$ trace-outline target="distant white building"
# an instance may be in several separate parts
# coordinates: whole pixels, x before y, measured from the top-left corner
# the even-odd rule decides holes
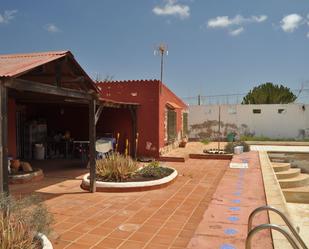
[[[309,138],[309,104],[274,104],[252,105],[240,105],[242,104],[232,105],[225,104],[220,106],[221,126],[221,136],[225,136],[232,131],[239,135],[247,135],[264,136],[272,138],[293,138],[298,139]],[[189,138],[196,138],[217,137],[218,127],[219,105],[191,105],[189,108]]]

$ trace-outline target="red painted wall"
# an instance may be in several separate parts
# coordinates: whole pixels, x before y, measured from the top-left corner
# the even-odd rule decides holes
[[[158,110],[159,106],[159,98],[158,94],[159,90],[159,84],[155,81],[127,81],[123,82],[119,82],[99,83],[98,85],[101,89],[102,93],[102,97],[108,99],[116,101],[125,102],[136,103],[140,104],[137,110],[137,128],[139,135],[139,141],[138,146],[137,155],[157,157],[158,155],[158,151],[159,139],[157,135],[159,131],[159,116],[158,118],[159,112]],[[146,149],[147,142],[152,144],[151,145],[150,149]],[[104,110],[103,112],[103,120],[104,118]],[[125,119],[123,116],[123,122]],[[111,117],[111,121],[113,120]]]
[[[160,86],[161,82],[157,80],[141,80],[139,81],[123,81],[117,82],[97,83],[101,90],[101,95],[103,98],[121,102],[138,103],[139,105],[137,113],[137,127],[139,135],[138,155],[157,157],[159,156],[159,149],[164,146],[164,114],[165,106],[167,101],[173,102],[183,108],[187,106],[172,92],[168,88],[162,84],[162,91],[160,95]],[[122,129],[128,131],[128,129],[124,123],[120,127],[117,120],[122,117],[117,117],[118,113],[112,109],[109,117],[111,122],[114,122],[115,117],[116,126],[115,129]],[[177,132],[182,128],[181,119],[181,109],[177,110]],[[151,145],[150,149],[146,149],[147,142],[151,142]],[[122,115],[123,122],[126,122],[124,118],[129,118]],[[104,110],[101,118],[102,118],[104,123]],[[98,126],[98,133],[100,129]]]
[[[159,123],[159,134],[160,148],[161,148],[166,145],[164,140],[165,134],[164,122],[165,116],[165,110],[167,103],[167,102],[171,102],[175,104],[180,107],[175,109],[177,117],[177,121],[176,130],[177,134],[182,131],[182,112],[187,109],[187,107],[185,103],[171,91],[168,87],[163,84],[162,85],[162,90],[160,95],[160,99],[159,118],[160,116]]]
[[[14,99],[10,98],[8,100],[8,155],[13,157],[16,158],[17,151],[16,146],[16,104]]]

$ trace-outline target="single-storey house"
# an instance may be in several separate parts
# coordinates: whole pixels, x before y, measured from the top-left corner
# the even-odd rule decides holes
[[[131,132],[132,128],[132,123],[130,123],[128,118],[130,114],[129,110],[125,109],[110,110],[104,109],[102,121],[97,123],[97,133],[112,132],[120,135],[120,140],[124,141],[127,139],[133,144],[137,138],[136,152],[138,157],[158,157],[164,152],[178,145],[179,141],[187,135],[188,123],[187,105],[178,97],[164,84],[158,80],[131,80],[129,81],[120,81],[98,82],[97,87],[99,88],[101,97],[108,100],[139,104],[137,111],[137,118],[135,130],[135,134]],[[122,148],[125,146],[122,144]]]

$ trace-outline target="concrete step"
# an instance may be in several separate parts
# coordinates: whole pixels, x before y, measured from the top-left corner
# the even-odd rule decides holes
[[[298,168],[291,168],[285,171],[282,171],[276,172],[277,179],[283,179],[292,178],[298,176],[301,172],[302,171]]]
[[[279,163],[273,162],[272,165],[275,172],[285,171],[289,169],[290,169],[290,163]]]
[[[309,185],[309,174],[299,174],[298,176],[286,179],[282,179],[278,180],[280,185],[282,189],[291,188],[302,187],[308,185]]]
[[[283,193],[285,197],[287,202],[302,203],[304,203],[309,204],[309,185],[303,187],[291,188],[283,189]]]

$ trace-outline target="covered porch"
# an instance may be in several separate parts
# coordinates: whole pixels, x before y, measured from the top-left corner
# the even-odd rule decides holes
[[[30,162],[34,167],[38,166],[43,169],[49,174],[61,175],[66,168],[74,171],[81,172],[89,171],[85,166],[89,161],[91,183],[90,191],[95,193],[96,128],[96,124],[105,108],[128,108],[131,114],[132,122],[134,123],[136,111],[136,105],[107,101],[99,97],[98,90],[95,84],[77,62],[71,52],[67,51],[7,55],[0,55],[0,114],[2,118],[0,124],[0,150],[1,154],[0,161],[0,192],[9,192],[9,158],[16,158]],[[36,145],[40,145],[45,149],[38,154],[35,149]]]

